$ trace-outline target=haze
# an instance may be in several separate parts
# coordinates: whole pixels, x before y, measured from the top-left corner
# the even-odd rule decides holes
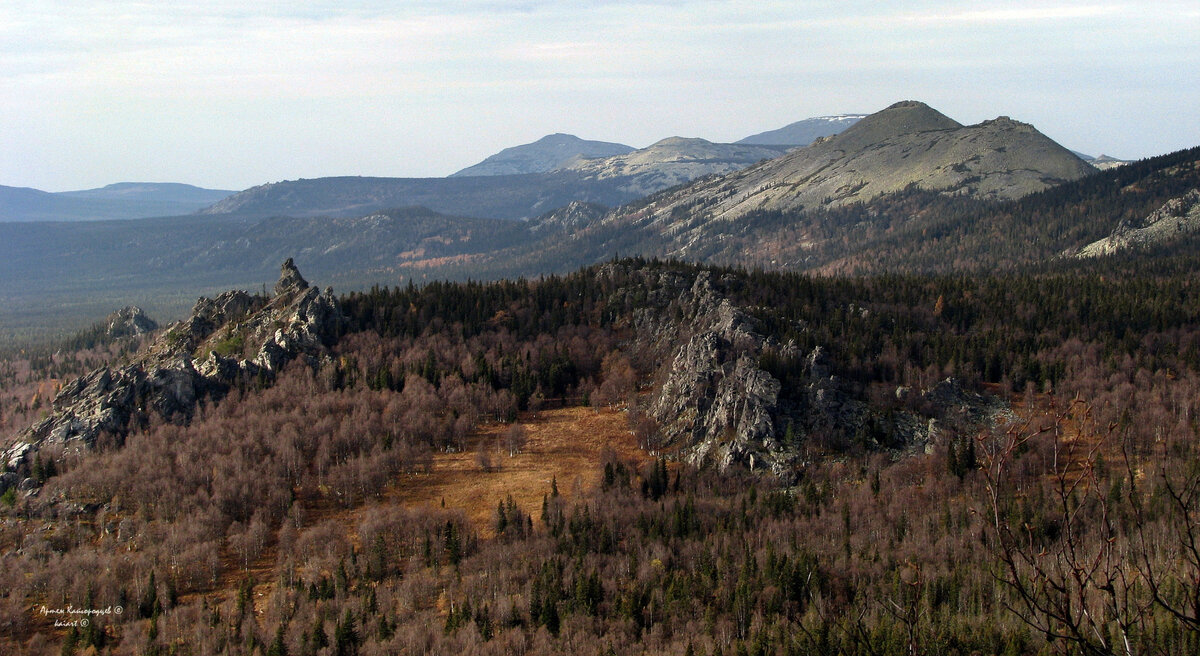
[[[1033,124],[1056,141],[1085,153],[1135,159],[1199,144],[1200,60],[1196,50],[1200,11],[1193,2],[1129,3],[1026,2],[974,3],[969,10],[954,2],[574,2],[404,2],[271,3],[249,9],[243,2],[7,2],[0,6],[0,184],[56,191],[95,187],[118,181],[174,181],[234,190],[282,179],[338,175],[443,176],[510,146],[556,131],[641,147],[672,134],[727,142],[813,115],[876,111],[899,99],[921,99],[966,124],[1005,114]]]

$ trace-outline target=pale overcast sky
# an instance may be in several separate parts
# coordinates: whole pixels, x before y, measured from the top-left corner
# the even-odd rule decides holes
[[[1090,154],[1136,159],[1200,144],[1200,2],[894,2],[591,0],[446,2],[189,0],[176,2],[4,0],[0,7],[0,184],[57,191],[95,187],[118,181],[175,181],[231,190],[286,179],[339,175],[444,176],[500,150],[556,131],[641,147],[673,134],[726,142],[812,116],[875,111],[903,98],[921,100],[964,124],[1006,115],[1032,124],[1063,145]]]

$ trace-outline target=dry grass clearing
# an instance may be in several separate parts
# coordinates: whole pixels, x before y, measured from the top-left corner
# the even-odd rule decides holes
[[[617,410],[571,407],[524,413],[516,421],[527,430],[527,443],[520,453],[510,457],[502,448],[504,435],[511,424],[491,424],[481,427],[468,440],[464,452],[435,454],[430,472],[399,476],[387,487],[382,500],[346,510],[322,499],[306,505],[306,520],[309,525],[329,520],[338,522],[353,536],[365,510],[377,504],[462,510],[483,539],[493,537],[496,506],[510,495],[521,509],[536,518],[540,513],[543,495],[548,494],[555,479],[561,496],[571,499],[598,485],[603,473],[602,453],[610,448],[621,461],[647,463],[654,459],[639,447],[627,424],[626,413]],[[276,570],[276,546],[273,541],[246,572],[238,568],[230,554],[225,554],[226,569],[217,586],[202,595],[229,598],[236,594],[238,585],[248,574],[256,583],[253,593],[255,613],[262,613],[278,579]],[[481,446],[490,448],[491,471],[484,471],[478,463],[477,453]]]
[[[651,457],[639,448],[627,425],[625,413],[616,410],[570,407],[523,414],[517,421],[528,431],[528,441],[521,452],[511,457],[503,447],[503,438],[509,424],[486,425],[472,437],[466,450],[458,453],[441,453],[434,455],[431,473],[403,476],[393,483],[386,496],[387,502],[413,507],[426,506],[462,509],[483,536],[490,536],[498,503],[510,494],[521,509],[536,517],[540,513],[542,497],[550,491],[552,481],[556,479],[560,493],[569,498],[598,485],[603,469],[601,454],[607,447],[623,460],[648,461]],[[490,449],[492,471],[483,471],[478,463],[477,452],[482,447]]]

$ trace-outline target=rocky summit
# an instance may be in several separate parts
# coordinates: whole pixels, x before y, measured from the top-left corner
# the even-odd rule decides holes
[[[127,306],[108,316],[104,322],[106,336],[110,338],[119,338],[129,336],[138,336],[147,334],[159,328],[158,324],[146,314],[142,308],[135,306]]]
[[[652,207],[655,219],[670,233],[683,232],[671,223],[683,218],[692,223],[713,220],[733,220],[755,211],[814,209],[847,205],[911,187],[984,199],[1013,199],[1094,173],[1095,169],[1027,124],[1003,117],[966,127],[924,104],[904,100],[859,121],[845,131],[780,157],[716,179],[707,179],[656,200]]]
[[[99,368],[65,385],[53,401],[51,414],[25,431],[3,454],[3,467],[12,472],[47,443],[88,449],[105,433],[119,440],[131,429],[153,420],[187,423],[200,400],[221,398],[236,386],[268,383],[286,363],[302,358],[315,368],[328,356],[327,347],[339,332],[344,318],[331,289],[322,292],[306,283],[290,258],[283,265],[273,298],[237,290],[198,300],[189,317],[168,327],[157,339],[124,366]]]

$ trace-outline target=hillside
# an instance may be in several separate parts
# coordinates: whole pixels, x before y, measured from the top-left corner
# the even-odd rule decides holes
[[[1181,240],[1200,230],[1200,187],[1196,187],[1179,197],[1167,201],[1162,207],[1140,220],[1122,222],[1109,236],[1086,245],[1075,254],[1079,257],[1097,257],[1139,248],[1145,248]]]
[[[776,158],[782,154],[783,148],[729,144],[719,144],[696,138],[670,137],[647,147],[624,154],[603,158],[575,158],[563,164],[562,169],[579,172],[590,180],[618,180],[621,190],[639,198],[652,193],[710,175],[719,175],[739,170],[763,160]]]
[[[713,180],[707,180],[656,200],[651,211],[664,232],[679,233],[698,223],[735,220],[753,211],[789,211],[843,206],[912,187],[981,199],[1013,199],[1094,173],[1095,169],[1030,126],[1005,117],[965,127],[920,102],[901,102],[863,119],[842,133],[777,159]]]
[[[456,172],[449,177],[504,175],[553,172],[575,158],[590,159],[621,155],[631,152],[635,148],[621,144],[581,139],[573,135],[558,133],[543,137],[532,143],[506,148],[476,164]]]
[[[636,197],[621,191],[616,180],[588,180],[573,171],[517,175],[468,176],[448,178],[394,178],[340,177],[278,182],[259,186],[240,192],[201,211],[204,215],[233,215],[258,217],[281,216],[306,217],[326,216],[351,217],[393,208],[419,206],[446,214],[481,218],[518,220],[538,215],[574,201],[592,202],[613,207]]]
[[[188,649],[203,654],[378,652],[577,654],[795,653],[910,654],[914,643],[937,653],[1112,651],[1111,625],[1137,651],[1190,654],[1197,640],[1191,607],[1136,580],[1193,593],[1197,565],[1183,556],[1196,529],[1194,500],[1196,439],[1185,400],[1200,392],[1195,281],[1190,275],[1137,273],[1136,264],[1032,275],[829,278],[623,260],[540,280],[407,286],[338,296],[312,288],[288,261],[271,295],[232,291],[197,303],[193,315],[159,333],[136,352],[58,353],[0,360],[0,399],[22,439],[6,450],[0,482],[1,650],[19,653]],[[69,607],[96,610],[87,624],[54,625]],[[26,393],[61,388],[49,406]],[[1109,603],[1114,594],[1130,600],[1139,612]]]
[[[81,328],[123,305],[135,302],[155,317],[177,317],[190,306],[194,292],[215,293],[230,287],[255,290],[272,280],[279,262],[294,254],[299,265],[342,288],[361,288],[396,276],[397,267],[425,268],[468,262],[483,255],[530,240],[522,224],[510,221],[449,217],[418,207],[349,218],[249,218],[221,215],[85,223],[0,223],[0,278],[18,282],[0,291],[0,338],[9,341]]]
[[[96,189],[53,193],[27,188],[0,187],[0,222],[65,221],[90,221],[184,215],[206,207],[234,193],[230,191],[205,189],[189,185],[173,183],[119,183]]]

